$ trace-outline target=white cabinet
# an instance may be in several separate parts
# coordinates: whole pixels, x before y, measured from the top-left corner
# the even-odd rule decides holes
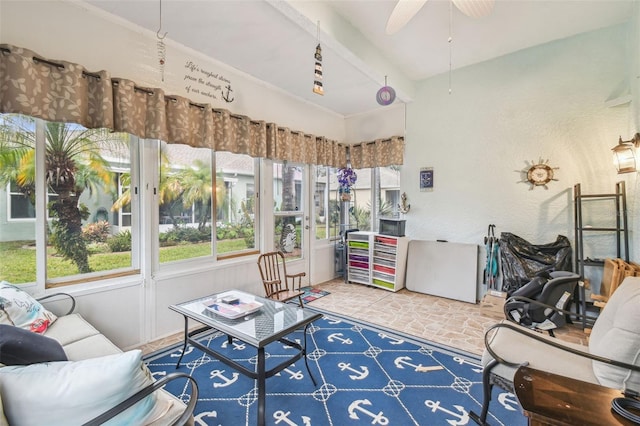
[[[370,285],[392,291],[397,291],[405,287],[405,277],[407,250],[409,238],[405,237],[397,237],[368,232],[353,232],[348,234],[347,248],[348,252],[348,281],[358,283]]]

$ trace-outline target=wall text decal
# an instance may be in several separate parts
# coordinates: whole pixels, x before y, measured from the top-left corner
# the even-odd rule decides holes
[[[197,94],[214,99],[221,97],[227,102],[231,102],[233,99],[229,100],[230,81],[222,75],[200,67],[200,65],[188,59],[184,66],[186,70],[184,77],[186,84],[184,88],[187,94]],[[226,92],[223,92],[223,83],[227,84],[224,88]]]

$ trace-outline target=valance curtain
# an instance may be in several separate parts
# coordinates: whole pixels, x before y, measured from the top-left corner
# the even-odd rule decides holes
[[[399,165],[403,164],[404,138],[395,136],[388,139],[380,139],[370,142],[363,142],[350,146],[350,156],[351,164],[354,169],[389,166],[392,165]]]
[[[111,77],[107,71],[88,72],[80,65],[64,61],[46,59],[29,50],[6,44],[0,44],[0,113],[18,113],[50,121],[78,123],[87,128],[105,128],[118,132],[123,132],[147,139],[158,139],[171,143],[176,143],[278,160],[341,167],[346,167],[348,146],[323,137],[306,134],[232,113],[226,109],[213,108],[208,104],[195,103],[184,97],[165,95],[162,89],[138,87],[133,81]],[[353,168],[399,165],[403,162],[403,137],[394,138],[353,145],[350,157]]]

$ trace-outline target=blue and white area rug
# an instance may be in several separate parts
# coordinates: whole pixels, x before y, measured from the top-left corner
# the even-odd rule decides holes
[[[476,356],[415,338],[323,312],[325,316],[308,327],[307,348],[309,366],[319,386],[314,386],[304,365],[304,360],[300,360],[266,381],[266,424],[271,425],[337,426],[354,425],[460,425],[475,424],[469,417],[469,411],[480,412],[482,400],[482,385],[480,361]],[[236,426],[243,423],[250,425],[257,423],[257,392],[254,381],[196,349],[188,346],[179,370],[193,375],[198,382],[200,393],[195,413],[196,425]],[[514,396],[495,386],[488,421],[491,425],[519,426],[528,424]],[[229,346],[225,335],[214,333],[202,340],[211,348],[228,354],[245,366],[255,369],[257,349],[236,340]],[[181,344],[146,357],[148,366],[156,378],[174,371],[181,349]],[[267,346],[267,370],[278,363],[294,349],[279,343]],[[188,402],[188,386],[177,381],[164,388],[183,400]],[[300,330],[288,337],[303,342],[303,336]]]

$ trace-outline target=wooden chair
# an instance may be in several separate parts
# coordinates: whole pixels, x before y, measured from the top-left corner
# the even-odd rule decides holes
[[[284,254],[280,251],[261,254],[258,259],[258,264],[265,291],[266,297],[277,301],[284,302],[297,298],[300,306],[303,307],[303,303],[301,297],[304,292],[300,290],[302,277],[306,276],[306,272],[302,272],[295,274],[287,274]]]
[[[640,266],[632,262],[626,262],[620,258],[612,259],[607,258],[604,262],[603,273],[600,290],[600,294],[591,293],[591,298],[594,302],[594,305],[600,308],[604,307],[609,299],[617,289],[623,280],[629,276],[640,276]]]

